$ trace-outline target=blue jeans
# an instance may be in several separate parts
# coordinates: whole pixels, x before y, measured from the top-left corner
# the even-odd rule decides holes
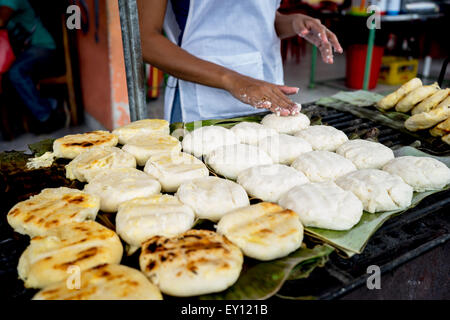
[[[8,72],[8,78],[11,84],[15,89],[18,94],[25,105],[39,121],[44,122],[49,118],[51,113],[57,106],[57,100],[54,99],[42,98],[36,87],[34,80],[44,78],[52,68],[55,60],[54,56],[55,50],[35,46],[29,48],[20,54]]]
[[[174,101],[173,104],[171,112],[170,123],[181,122],[182,122],[181,102],[180,101],[179,89],[177,85],[177,87],[175,93]]]

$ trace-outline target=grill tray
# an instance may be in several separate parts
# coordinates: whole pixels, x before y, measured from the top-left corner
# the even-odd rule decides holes
[[[367,276],[366,271],[367,265],[379,265],[383,274],[400,265],[449,240],[450,236],[450,218],[447,212],[450,205],[450,189],[432,195],[426,198],[417,206],[400,215],[388,220],[372,237],[362,254],[356,255],[349,259],[343,258],[334,252],[324,267],[315,269],[307,279],[287,281],[278,294],[285,296],[312,296],[322,299],[336,299],[364,284]],[[393,149],[414,143],[417,139],[405,133],[377,123],[371,120],[361,118],[349,113],[316,105],[312,103],[303,105],[303,111],[311,118],[312,123],[320,121],[324,124],[331,125],[343,131],[350,137],[355,134],[364,139],[373,138]],[[21,280],[18,279],[16,270],[19,257],[28,245],[28,240],[24,237],[14,235],[6,220],[6,212],[2,212],[0,223],[0,298],[29,300],[38,290],[25,289]],[[428,152],[434,148],[422,141],[421,146]],[[433,150],[439,154],[447,150]]]

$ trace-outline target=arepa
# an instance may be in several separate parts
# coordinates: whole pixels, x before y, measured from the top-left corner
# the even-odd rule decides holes
[[[435,84],[419,87],[413,90],[400,100],[395,106],[395,110],[399,112],[407,112],[414,108],[415,105],[437,92],[440,89],[437,83],[433,83]]]
[[[427,98],[425,99],[413,108],[411,112],[412,115],[423,112],[428,112],[438,105],[441,102],[450,94],[450,88],[445,89],[439,90]]]
[[[193,226],[195,217],[194,211],[187,205],[180,202],[176,197],[169,195],[155,195],[144,198],[138,198],[124,202],[119,206],[116,218],[116,231],[124,241],[130,245],[128,252],[130,254],[137,250],[140,246],[142,242],[156,235],[167,236],[174,236],[182,233],[189,229]]]
[[[69,282],[70,287],[65,280],[49,286],[38,292],[33,298],[33,300],[162,300],[162,295],[158,288],[149,282],[147,278],[140,271],[123,265],[107,264],[103,264],[84,271],[81,274],[79,283],[80,287],[76,287],[77,281]]]
[[[335,151],[339,146],[348,141],[348,138],[344,132],[335,128],[331,126],[321,125],[314,125],[300,131],[295,134],[295,136],[302,138],[308,142],[312,146],[313,150],[326,151]]]
[[[303,153],[312,151],[311,145],[305,140],[299,137],[289,135],[285,134],[279,134],[274,136],[270,136],[259,140],[257,146],[271,156],[274,162],[277,163],[289,165],[298,157]]]
[[[422,81],[418,78],[413,78],[404,84],[398,89],[392,93],[387,95],[383,98],[377,103],[378,107],[383,108],[381,109],[387,110],[393,108],[397,103],[397,102],[409,93],[414,90],[420,87],[422,87]]]
[[[136,161],[134,156],[116,147],[95,147],[79,155],[66,166],[66,177],[72,180],[76,179],[82,182],[89,182],[97,174],[102,170],[114,168],[136,168]]]
[[[62,158],[73,159],[80,154],[94,147],[103,146],[107,146],[112,147],[116,146],[118,142],[118,138],[116,135],[112,134],[107,131],[93,131],[89,132],[80,134],[68,135],[61,138],[55,140],[53,144],[53,151],[56,157]]]
[[[305,115],[301,113],[297,115],[291,116],[279,116],[273,113],[267,115],[262,119],[261,124],[267,127],[271,128],[275,130],[279,133],[289,134],[293,134],[310,126],[310,119]]]
[[[172,296],[185,297],[211,293],[223,291],[236,282],[242,269],[243,257],[241,250],[226,238],[212,231],[204,230],[190,230],[182,234],[174,237],[155,236],[143,243],[139,260],[141,269],[151,282],[157,286],[164,293]]]
[[[336,151],[336,153],[352,161],[355,166],[359,169],[379,169],[388,162],[394,158],[394,154],[392,150],[388,147],[380,143],[370,141],[361,139],[355,139],[347,142],[341,145]]]
[[[445,120],[450,117],[450,97],[448,97],[443,101],[435,108],[428,112],[424,112],[416,114],[408,118],[404,123],[405,128],[411,131],[416,131],[430,128],[439,123]]]
[[[297,214],[293,211],[283,208],[276,204],[267,202],[263,202],[254,205],[238,209],[228,213],[221,219],[217,226],[217,232],[225,236],[242,250],[245,255],[254,259],[266,261],[283,257],[296,250],[300,247],[303,239],[303,227]]]
[[[44,235],[53,228],[73,222],[80,222],[86,220],[94,220],[100,207],[100,197],[88,194],[79,190],[63,187],[58,188],[48,188],[43,190],[37,195],[31,197],[27,200],[17,203],[9,212],[7,216],[7,221],[15,231],[21,234],[25,234],[31,237]]]
[[[169,125],[168,121],[160,119],[144,119],[142,120],[135,121],[121,127],[117,128],[113,130],[113,134],[117,135],[119,140],[119,144],[124,144],[129,143],[130,140],[136,138],[140,139],[144,139],[156,135],[170,135]]]
[[[262,125],[262,124],[254,122],[241,122],[231,127],[231,131],[237,136],[241,143],[245,144],[256,145],[259,140],[268,136],[272,136],[277,134],[277,131],[271,128]]]
[[[23,280],[26,288],[42,288],[53,283],[66,279],[70,275],[69,268],[77,267],[77,270],[82,271],[97,265],[106,263],[117,264],[121,262],[123,250],[121,242],[118,236],[111,230],[94,221],[86,221],[67,224],[52,229],[44,236],[35,237],[31,240],[30,244],[20,257],[18,267],[19,278]]]

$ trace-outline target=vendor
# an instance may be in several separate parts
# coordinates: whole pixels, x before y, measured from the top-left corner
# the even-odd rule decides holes
[[[41,97],[36,85],[35,81],[46,77],[49,71],[54,69],[56,46],[54,39],[46,29],[30,4],[27,0],[0,0],[0,28],[7,28],[10,37],[10,41],[17,58],[8,72],[7,79],[15,90],[25,106],[31,111],[37,123],[36,127],[43,132],[51,131],[61,126],[60,115],[56,112],[57,104],[57,100],[55,99]]]
[[[340,53],[342,49],[335,35],[316,19],[300,14],[285,15],[278,12],[280,0],[256,0],[234,1],[212,0],[138,0],[142,46],[144,60],[171,75],[167,83],[165,98],[165,118],[173,122],[188,122],[206,119],[235,117],[260,112],[260,108],[265,108],[284,116],[298,113],[298,106],[286,96],[298,93],[298,88],[283,86],[283,69],[280,48],[280,39],[300,35],[318,47],[325,63],[333,63],[333,50]],[[163,27],[167,37],[163,36]]]

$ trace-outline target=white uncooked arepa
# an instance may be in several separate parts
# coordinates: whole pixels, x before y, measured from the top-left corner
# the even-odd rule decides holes
[[[305,140],[301,138],[285,134],[279,134],[274,136],[270,136],[259,140],[258,143],[258,147],[265,151],[266,153],[270,155],[275,163],[279,163],[289,165],[297,158],[303,153],[312,151],[311,145]]]
[[[184,136],[182,143],[183,151],[191,154],[199,158],[202,156],[206,155],[215,149],[222,146],[227,145],[231,145],[240,143],[240,139],[235,135],[233,131],[220,126],[207,126],[198,128]]]
[[[163,293],[173,296],[186,297],[223,291],[236,282],[242,269],[243,261],[243,254],[239,248],[223,236],[208,230],[190,230],[182,234],[174,237],[155,236],[143,243],[139,260],[141,269],[151,282],[157,286]]]
[[[297,213],[291,210],[285,209],[274,203],[263,202],[254,205],[232,211],[224,216],[217,225],[217,232],[224,235],[232,242],[242,249],[245,255],[252,258],[265,261],[280,258],[286,256],[300,247],[303,239],[303,227],[298,217]]]
[[[303,173],[285,165],[277,164],[273,164],[271,165],[266,165],[251,167],[241,172],[238,176],[237,181],[247,192],[251,197],[255,197],[268,202],[277,202],[282,195],[293,187],[310,182]]]
[[[160,182],[163,191],[168,192],[176,192],[179,187],[183,182],[190,181],[194,179],[204,177],[209,175],[209,170],[202,161],[187,153],[179,152],[180,153],[161,154],[150,157],[143,170],[152,177]]]
[[[413,187],[415,192],[422,192],[430,190],[439,190],[450,184],[450,169],[445,164],[440,161],[430,157],[403,156],[394,159],[387,163],[383,168],[383,170],[399,176],[408,184]]]
[[[170,133],[169,125],[168,121],[160,119],[145,119],[136,121],[130,123],[114,130],[113,133],[118,136],[120,144],[124,144],[129,143],[131,139],[135,139],[136,138],[140,139],[157,135],[169,135]]]
[[[181,151],[181,144],[178,139],[169,135],[153,135],[151,136],[140,136],[129,139],[127,143],[121,149],[133,155],[136,159],[137,164],[140,166],[144,166],[150,157],[156,155],[164,153],[168,153],[177,154]]]
[[[68,286],[66,281],[62,281],[49,286],[38,292],[33,298],[33,300],[163,300],[160,290],[148,280],[143,273],[135,269],[123,265],[111,264],[102,264],[81,272],[80,283],[80,287],[77,289]]]
[[[296,136],[300,137],[309,142],[313,149],[313,150],[334,151],[342,144],[348,141],[348,138],[344,132],[335,128],[331,126],[321,125],[314,125],[295,133],[295,137]]]
[[[116,147],[95,147],[79,155],[66,166],[66,177],[72,180],[76,179],[82,182],[88,182],[97,175],[96,174],[103,170],[108,170],[112,168],[136,168],[136,160],[134,156]]]
[[[413,188],[407,184],[397,175],[393,175],[388,172],[376,169],[362,169],[350,173],[336,180],[336,182],[340,187],[353,193],[360,199],[364,206],[364,210],[371,213],[401,209],[405,209],[411,204],[413,193]]]
[[[123,250],[121,241],[115,232],[94,221],[85,221],[67,224],[52,229],[44,236],[35,237],[31,240],[30,244],[20,257],[18,265],[18,270],[19,278],[24,281],[25,287],[30,288],[42,288],[51,284],[66,279],[71,273],[69,268],[75,268],[82,272],[87,269],[97,265],[106,263],[119,264],[122,258]]]
[[[96,175],[84,188],[84,192],[100,197],[100,209],[105,212],[116,212],[120,204],[124,202],[135,198],[151,196],[159,193],[161,189],[160,183],[156,180],[152,178],[147,174],[134,168],[114,168],[109,170],[105,170]]]
[[[268,136],[272,136],[277,134],[277,131],[271,128],[262,125],[262,124],[254,122],[241,122],[232,127],[231,131],[237,136],[241,143],[245,144],[256,145],[260,139],[264,138]]]
[[[266,152],[255,146],[244,144],[238,144],[234,145],[231,145],[220,147],[212,151],[206,158],[206,163],[217,173],[229,179],[236,180],[239,173],[251,167],[273,163],[272,159]]]
[[[167,236],[174,236],[183,233],[192,227],[194,223],[195,215],[193,210],[189,206],[182,203],[176,197],[169,195],[156,195],[144,198],[138,198],[124,202],[119,206],[116,218],[116,230],[122,239],[130,245],[128,252],[130,254],[137,250],[144,241],[156,235]]]
[[[181,202],[190,206],[194,211],[197,217],[203,219],[208,219],[214,221],[218,221],[222,216],[228,212],[238,208],[244,207],[249,205],[249,199],[247,194],[243,187],[232,181],[216,177],[210,176],[197,179],[183,183],[178,189],[176,195]]]
[[[340,146],[336,151],[337,154],[339,154],[352,161],[358,169],[380,169],[388,162],[394,158],[394,154],[392,150],[388,147],[380,143],[359,139],[358,139],[348,141]]]
[[[81,222],[87,220],[95,220],[97,214],[100,206],[100,199],[98,196],[89,194],[76,189],[64,187],[58,188],[48,188],[43,190],[38,194],[24,201],[18,203],[8,212],[7,221],[16,232],[32,237],[45,235],[50,229],[66,224],[74,222]]]
[[[306,115],[301,113],[297,115],[291,116],[279,116],[273,113],[267,115],[262,119],[261,124],[267,127],[271,128],[275,130],[279,133],[289,134],[293,134],[310,126],[310,119]]]
[[[335,153],[327,151],[313,151],[311,152],[305,153],[300,156],[292,163],[292,167],[300,171],[312,182],[333,181],[339,177],[348,173],[356,170],[355,165],[349,160]]]
[[[61,158],[73,159],[80,154],[94,147],[105,146],[113,147],[117,145],[118,141],[118,137],[114,134],[107,131],[97,130],[99,131],[85,132],[87,133],[68,135],[63,137],[55,140],[53,144],[53,151],[56,157]]]
[[[284,194],[280,199],[279,203],[281,206],[292,210],[298,214],[303,225],[309,227],[314,227],[335,230],[346,230],[350,229],[359,222],[363,213],[363,206],[361,201],[351,192],[341,188],[332,181],[327,182],[307,183],[293,188]]]

